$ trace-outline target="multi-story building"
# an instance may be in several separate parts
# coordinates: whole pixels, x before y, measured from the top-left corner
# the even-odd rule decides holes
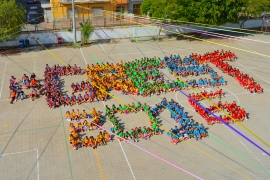
[[[128,13],[131,13],[137,15],[141,15],[140,8],[141,3],[142,5],[143,0],[128,0]]]
[[[75,6],[75,17],[78,18],[85,18],[103,16],[105,15],[104,11],[97,11],[100,10],[104,10],[110,12],[127,12],[127,0],[74,0]],[[65,19],[72,18],[72,0],[50,0],[52,16],[55,18],[60,19],[60,18]]]

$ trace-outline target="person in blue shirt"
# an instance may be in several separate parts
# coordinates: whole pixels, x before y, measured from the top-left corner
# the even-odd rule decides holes
[[[226,85],[224,78],[221,76],[219,79],[220,86],[221,85],[223,85],[221,86]]]
[[[198,129],[199,128],[195,128],[194,133],[194,138],[196,138],[196,140],[201,139],[200,133]]]
[[[21,89],[17,92],[16,99],[15,101],[19,100],[18,99],[22,100],[26,98],[24,91]]]

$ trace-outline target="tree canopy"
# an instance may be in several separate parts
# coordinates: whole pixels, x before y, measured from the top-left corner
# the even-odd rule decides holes
[[[7,41],[8,37],[12,39],[16,38],[18,34],[18,30],[19,32],[21,29],[22,20],[24,20],[26,15],[26,11],[21,4],[17,4],[15,0],[1,0],[0,7],[0,39],[1,39],[5,42]]]
[[[239,21],[239,15],[246,0],[144,0],[140,8],[142,13],[146,15],[149,13],[149,17],[165,18],[167,13],[168,18],[174,20],[187,21],[201,23],[216,25],[220,25],[227,22],[236,23]]]

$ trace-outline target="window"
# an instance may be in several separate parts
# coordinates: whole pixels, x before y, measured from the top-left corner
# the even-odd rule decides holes
[[[104,16],[103,9],[103,7],[93,7],[92,9],[92,13],[93,17],[97,17]]]
[[[133,4],[133,14],[140,15],[141,13],[140,12],[140,8],[141,4]]]
[[[69,8],[68,10],[67,8],[67,16],[68,18],[72,18],[73,16],[72,11],[73,10]],[[77,8],[73,9],[75,10],[75,18],[78,18],[78,9]]]

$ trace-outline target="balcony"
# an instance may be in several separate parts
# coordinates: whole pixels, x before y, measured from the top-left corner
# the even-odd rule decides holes
[[[115,5],[126,5],[127,4],[127,0],[115,0]]]
[[[80,3],[107,3],[111,1],[112,0],[74,0],[75,3],[79,2]],[[72,0],[61,0],[59,1],[63,4],[71,4],[72,2]]]

